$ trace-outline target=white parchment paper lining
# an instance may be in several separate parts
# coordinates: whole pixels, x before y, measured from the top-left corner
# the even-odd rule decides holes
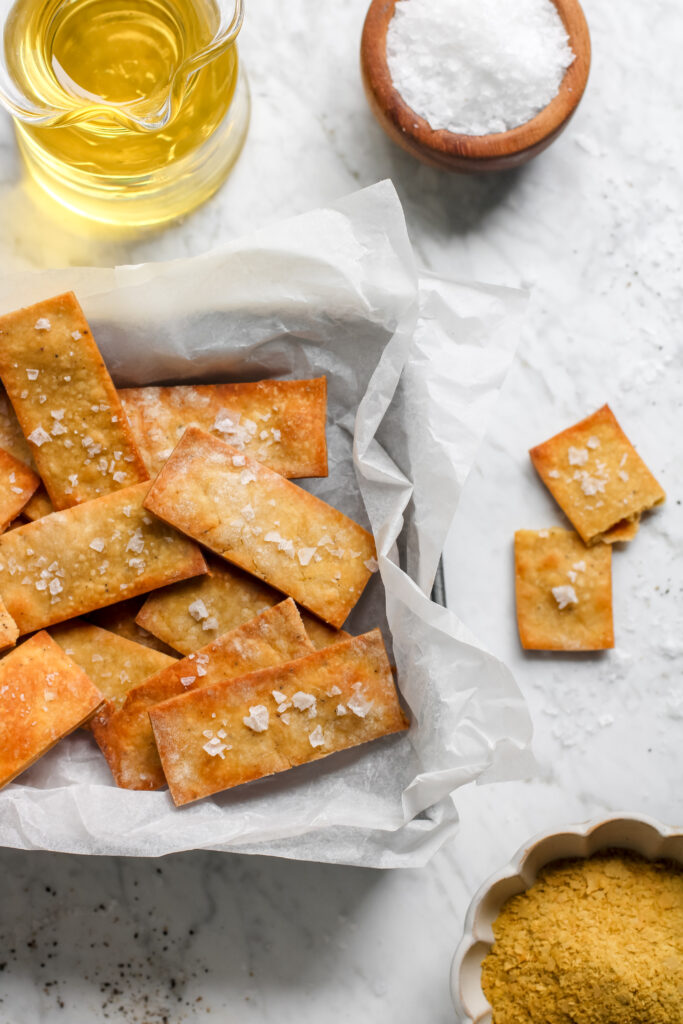
[[[512,778],[522,770],[531,729],[527,711],[509,671],[478,644],[455,615],[429,599],[443,544],[463,485],[514,351],[526,298],[516,291],[417,275],[400,204],[392,185],[387,182],[194,259],[113,269],[74,268],[5,277],[0,284],[0,308],[5,311],[72,288],[77,293],[117,384],[135,384],[328,375],[330,477],[302,484],[359,521],[372,524],[381,566],[347,625],[354,634],[379,625],[393,648],[401,691],[413,718],[410,731],[176,810],[167,792],[141,793],[117,789],[90,737],[80,733],[64,741],[0,794],[0,845],[80,853],[152,856],[194,848],[248,852],[379,867],[423,865],[458,825],[452,791],[469,781]]]

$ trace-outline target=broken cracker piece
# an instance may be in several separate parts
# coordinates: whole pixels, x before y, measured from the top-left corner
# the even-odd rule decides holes
[[[24,463],[4,449],[0,448],[0,533],[7,529],[9,525],[22,511],[31,497],[40,485],[40,478]]]
[[[0,660],[0,786],[4,786],[36,761],[61,739],[88,719],[101,703],[103,697],[85,673],[68,657],[45,631],[36,634]]]
[[[522,647],[529,650],[551,650],[582,651],[608,649],[614,646],[612,607],[611,561],[612,551],[610,545],[598,545],[587,548],[575,532],[558,528],[537,531],[521,530],[515,533],[515,569],[517,620]]]
[[[641,513],[665,501],[665,493],[626,437],[609,407],[605,405],[590,416],[530,450],[531,459],[539,475],[586,544],[592,544],[603,539],[609,542],[608,531],[624,520],[634,521]]]
[[[149,476],[135,444],[118,395],[74,294],[69,292],[0,317],[0,375],[32,452],[35,463],[54,507],[64,509],[146,480]]]
[[[355,605],[377,564],[373,536],[346,516],[258,462],[198,428],[189,427],[150,490],[144,507],[229,561],[280,590],[335,628],[340,628]]]
[[[282,594],[255,577],[214,557],[206,556],[210,574],[180,583],[151,594],[142,606],[136,619],[138,625],[184,655],[200,649],[211,639],[237,627],[265,609],[281,602]],[[336,630],[304,612],[301,618],[315,649],[349,638],[344,630]]]
[[[149,713],[159,753],[174,803],[178,806],[267,775],[280,772],[406,728],[408,724],[401,709],[381,634],[376,630],[280,666],[270,668],[174,698],[150,709]]]
[[[175,663],[177,659],[131,641],[83,620],[74,619],[51,628],[50,635],[73,661],[82,668],[107,700],[107,707],[111,713],[121,706],[127,692],[142,681]]]
[[[325,432],[326,410],[326,377],[308,380],[266,380],[250,383],[130,388],[119,392],[134,436],[152,477],[158,474],[188,425],[198,426],[286,477],[318,477],[327,475],[327,454]]]
[[[606,544],[623,543],[628,542],[634,538],[638,532],[640,525],[640,513],[634,519],[621,521],[600,535],[599,540]]]
[[[4,389],[0,385],[0,446],[35,471],[35,466],[29,445],[24,436],[11,403]]]
[[[150,484],[143,483],[50,515],[0,536],[0,594],[22,635],[154,589],[165,584],[206,572],[206,565],[198,547],[147,513],[142,504]]]
[[[106,707],[92,721],[92,731],[108,763],[117,784],[121,788],[145,790],[159,789],[165,783],[150,724],[148,712],[152,706],[171,697],[255,670],[295,659],[310,653],[312,648],[291,598],[272,608],[145,681],[129,692],[120,710],[113,713]]]
[[[41,485],[31,498],[22,511],[22,515],[31,522],[35,521],[55,511],[54,507],[43,486]]]
[[[3,651],[14,646],[19,636],[19,630],[15,622],[7,610],[0,598],[0,651]]]

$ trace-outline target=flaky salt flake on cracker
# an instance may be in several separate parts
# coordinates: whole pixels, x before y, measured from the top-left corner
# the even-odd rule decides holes
[[[0,591],[8,611],[24,634],[152,590],[160,586],[206,572],[206,564],[197,546],[147,513],[142,504],[149,486],[143,483],[50,515],[0,536]],[[144,539],[144,565],[131,565],[127,544],[138,529]],[[103,551],[92,549],[91,544],[94,539],[104,539]]]
[[[289,599],[269,609],[194,653],[170,666],[129,691],[120,710],[112,712],[107,706],[93,721],[92,730],[119,788],[149,790],[161,788],[165,781],[152,733],[148,712],[153,705],[190,690],[307,655],[313,650],[293,601]]]
[[[614,647],[612,612],[611,549],[607,544],[587,548],[575,532],[558,528],[537,531],[521,530],[515,534],[515,577],[518,627],[522,647],[531,650],[564,650],[569,651],[597,650]]]
[[[174,664],[177,659],[130,640],[80,619],[73,619],[50,629],[50,635],[73,661],[83,669],[107,700],[107,706],[111,714],[121,705],[128,691],[149,677]]]
[[[637,531],[641,513],[665,501],[665,493],[639,456],[622,430],[607,404],[590,416],[530,450],[531,459],[539,475],[587,545],[601,540],[607,543],[630,540]]]
[[[134,441],[118,395],[75,296],[70,292],[0,317],[0,375],[32,452],[39,473],[55,508],[63,509],[148,479],[148,474]],[[50,322],[50,329],[36,330],[35,324]]]
[[[60,648],[45,631],[36,634],[0,660],[0,786],[4,786],[36,761],[62,738],[87,720],[102,702],[102,695],[85,673]]]
[[[232,445],[237,451],[233,458],[234,466],[245,466],[244,454],[260,461],[282,475],[290,478],[327,476],[327,454],[325,434],[326,406],[326,381],[325,377],[308,380],[266,380],[248,383],[131,388],[119,391],[133,432],[151,474],[156,476],[188,425],[198,426]]]
[[[334,753],[406,729],[407,723],[400,706],[387,655],[378,629],[300,659],[180,696],[151,708],[149,713],[158,749],[174,802],[181,805],[238,785],[318,759]],[[267,710],[273,688],[293,699],[296,693],[309,693],[315,700],[316,715],[312,720],[307,709],[297,710],[295,705],[284,716],[269,715],[265,729],[265,716],[256,708]],[[223,758],[206,756],[204,732],[220,722],[227,748]],[[338,699],[327,694],[333,682],[348,701],[363,700],[364,716],[337,714]]]
[[[9,452],[0,447],[0,533],[6,530],[9,525],[23,510],[40,485],[40,478],[23,462],[16,458]]]
[[[153,513],[224,558],[286,594],[334,627],[339,629],[359,598],[371,575],[366,563],[377,556],[372,536],[347,516],[253,459],[247,458],[247,466],[254,476],[253,482],[242,484],[241,471],[233,466],[235,449],[197,428],[189,427],[150,490],[145,505]],[[305,566],[295,556],[297,549],[316,547],[316,556]],[[244,516],[245,502],[249,502],[253,515]],[[328,540],[324,544],[320,538],[323,533]]]

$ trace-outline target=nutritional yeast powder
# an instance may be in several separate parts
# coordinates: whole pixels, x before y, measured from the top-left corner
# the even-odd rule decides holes
[[[506,902],[493,927],[495,943],[482,965],[482,988],[493,1009],[493,1024],[683,1024],[683,869],[669,862],[648,862],[625,851],[612,851],[584,860],[558,861],[545,868],[530,889]]]

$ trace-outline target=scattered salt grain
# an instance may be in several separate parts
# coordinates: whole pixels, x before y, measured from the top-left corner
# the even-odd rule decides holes
[[[249,716],[242,719],[246,726],[255,732],[262,732],[268,730],[269,718],[269,714],[267,708],[262,705],[257,705],[249,707]]]
[[[40,447],[51,440],[50,436],[43,428],[39,426],[32,431],[27,437],[28,440]]]
[[[44,317],[40,317],[36,322],[34,326],[35,330],[40,331],[49,331],[51,328],[51,324],[50,320]]]
[[[312,747],[315,748],[324,745],[324,738],[322,729],[319,724],[309,735],[309,741]]]
[[[552,588],[552,593],[557,603],[559,609],[562,610],[570,604],[579,604],[578,599],[573,586],[568,585],[557,586]]]

